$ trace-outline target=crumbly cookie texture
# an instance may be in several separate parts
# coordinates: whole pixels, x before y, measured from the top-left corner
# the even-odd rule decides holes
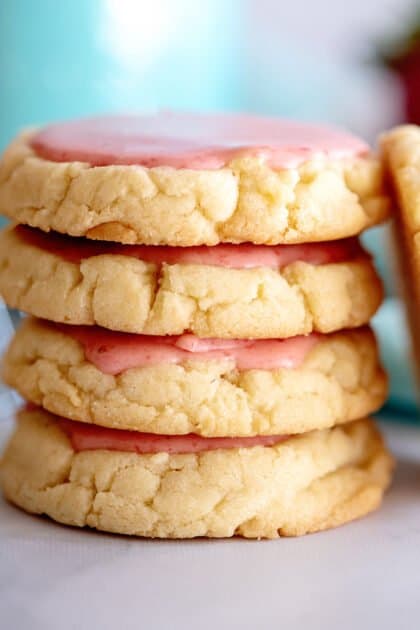
[[[103,373],[86,360],[82,345],[70,336],[38,320],[27,320],[16,334],[4,359],[3,375],[6,382],[30,401],[67,418],[117,428],[164,434],[185,434],[190,432],[205,436],[242,436],[298,433],[328,427],[364,416],[378,409],[387,397],[387,380],[379,362],[377,347],[372,331],[366,329],[343,332],[321,337],[300,366],[294,369],[263,370],[259,369],[238,371],[232,359],[203,362],[191,361],[180,364],[154,365],[129,369],[116,376]]]
[[[382,167],[377,157],[369,156],[339,161],[320,159],[310,161],[297,168],[274,171],[261,158],[243,157],[232,161],[225,169],[199,171],[166,167],[116,166],[93,167],[82,162],[58,163],[39,158],[29,144],[31,133],[24,133],[15,140],[6,151],[0,165],[0,213],[18,221],[46,231],[53,230],[71,235],[125,243],[162,244],[186,246],[227,242],[249,242],[267,244],[309,242],[335,239],[356,234],[386,218],[390,205],[384,189]]]
[[[58,427],[53,416],[42,411],[22,412],[1,463],[1,484],[7,499],[29,512],[48,515],[58,522],[80,527],[85,526],[116,533],[161,538],[221,537],[274,538],[280,535],[293,536],[334,527],[361,516],[378,507],[391,476],[393,461],[372,421],[361,420],[339,428],[313,432],[274,446],[212,451],[198,454],[172,455],[165,453],[146,455],[100,450],[75,453],[65,435]]]
[[[118,331],[162,335],[175,335],[190,331],[200,337],[239,338],[283,338],[315,331],[324,333],[359,326],[368,322],[379,306],[382,298],[382,286],[372,263],[367,257],[344,262],[321,265],[295,262],[280,270],[263,267],[251,269],[236,269],[194,264],[157,265],[122,255],[105,254],[84,259],[79,263],[70,262],[20,239],[12,229],[6,229],[0,236],[0,293],[9,305],[39,317],[62,323],[97,325]]]

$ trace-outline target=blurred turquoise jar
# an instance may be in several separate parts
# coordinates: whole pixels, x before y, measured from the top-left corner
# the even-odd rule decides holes
[[[1,0],[0,5],[0,57],[1,61],[0,148],[4,146],[22,126],[96,113],[170,107],[203,110],[240,108],[238,79],[239,43],[238,2],[221,0],[89,0]]]

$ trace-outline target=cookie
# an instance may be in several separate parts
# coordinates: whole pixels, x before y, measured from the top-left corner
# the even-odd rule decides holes
[[[163,335],[177,335],[189,331],[200,337],[237,338],[282,338],[318,331],[323,333],[364,325],[373,316],[382,299],[382,287],[370,258],[354,239],[333,242],[271,247],[247,245],[220,245],[210,248],[162,248],[121,245],[117,246],[49,234],[21,226],[3,231],[0,237],[0,293],[9,305],[37,316],[58,322],[88,325],[95,324],[118,331]]]
[[[391,206],[385,190],[381,163],[362,141],[342,131],[276,119],[222,115],[210,116],[162,113],[151,117],[109,117],[55,124],[41,131],[21,134],[6,151],[0,166],[0,213],[20,222],[46,231],[53,230],[71,235],[131,244],[186,246],[249,242],[260,244],[298,243],[336,239],[353,235],[385,219]]]
[[[59,522],[80,527],[86,526],[113,533],[162,538],[220,537],[275,538],[280,535],[295,536],[340,525],[376,509],[390,480],[393,464],[392,459],[372,421],[363,419],[341,427],[294,437],[270,447],[220,449],[197,453],[171,454],[165,452],[146,454],[101,449],[76,451],[55,417],[42,410],[23,411],[1,462],[1,484],[6,498],[28,512],[47,515]]]
[[[404,125],[396,128],[382,135],[380,139],[386,165],[389,170],[398,200],[398,209],[402,216],[402,220],[408,234],[412,236],[419,249],[420,236],[416,237],[420,232],[420,127],[412,125]]]
[[[236,341],[200,340],[190,335],[171,338],[144,337],[92,328],[57,326],[28,318],[17,332],[4,359],[3,374],[5,381],[27,399],[57,414],[80,421],[116,428],[165,434],[195,433],[204,436],[245,436],[303,432],[328,427],[364,416],[378,409],[387,397],[387,381],[379,361],[375,338],[369,329],[293,338],[285,341]]]
[[[395,206],[395,231],[401,286],[410,325],[413,342],[412,352],[416,359],[417,369],[417,375],[420,376],[420,331],[418,314],[420,306],[420,128],[413,125],[406,125],[395,128],[381,137],[381,145],[383,150],[385,162],[393,185],[393,189],[397,202]]]

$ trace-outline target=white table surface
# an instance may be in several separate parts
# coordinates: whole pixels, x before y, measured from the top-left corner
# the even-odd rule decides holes
[[[0,500],[0,630],[76,630],[186,629],[199,630],[242,629],[377,630],[412,630],[420,628],[420,428],[388,425],[386,431],[393,450],[399,459],[395,481],[380,511],[362,520],[335,530],[301,538],[259,542],[239,540],[150,541],[109,535],[59,526],[43,518],[29,516]],[[10,422],[0,423],[0,436],[3,440],[10,429]]]

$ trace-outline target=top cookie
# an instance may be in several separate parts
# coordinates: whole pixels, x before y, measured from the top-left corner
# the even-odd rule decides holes
[[[384,191],[382,167],[363,142],[347,133],[335,129],[274,119],[246,116],[161,113],[153,116],[102,117],[56,124],[37,132],[21,134],[7,149],[0,165],[0,212],[13,219],[47,231],[54,230],[71,235],[131,244],[170,245],[176,246],[213,245],[222,242],[268,244],[297,243],[337,239],[353,235],[386,218],[390,202]]]

